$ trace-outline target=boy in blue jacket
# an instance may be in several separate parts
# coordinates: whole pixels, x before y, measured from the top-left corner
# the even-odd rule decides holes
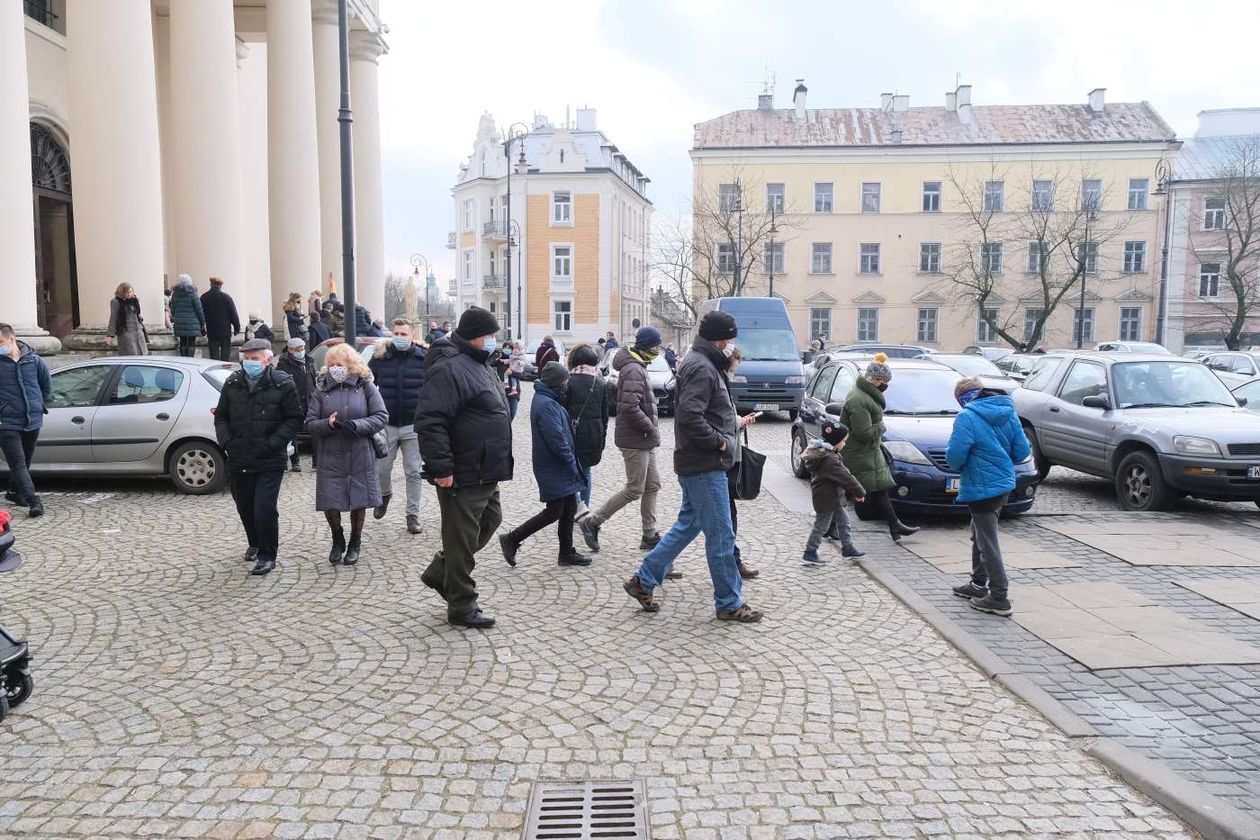
[[[972,518],[972,576],[970,582],[952,589],[956,596],[968,599],[971,607],[981,612],[1007,617],[1013,612],[1008,596],[1008,583],[998,541],[999,516],[1008,496],[1016,487],[1015,464],[1030,457],[1030,447],[1010,397],[1001,391],[986,389],[977,378],[964,378],[955,385],[955,396],[962,408],[955,420],[947,451],[949,468],[962,474],[959,500],[968,504]]]

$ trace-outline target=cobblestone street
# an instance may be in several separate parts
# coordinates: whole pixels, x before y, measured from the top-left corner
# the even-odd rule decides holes
[[[48,487],[46,518],[16,523],[26,566],[0,581],[4,622],[33,643],[37,694],[0,726],[0,837],[401,837],[520,838],[532,782],[550,779],[645,779],[655,838],[958,837],[1189,837],[1183,824],[1112,774],[1037,712],[988,679],[925,622],[859,568],[835,559],[822,569],[798,564],[808,525],[783,467],[786,421],[758,425],[752,442],[777,464],[760,499],[741,505],[741,545],[762,576],[744,587],[749,601],[768,613],[759,626],[731,626],[715,621],[701,543],[687,551],[656,615],[639,613],[619,585],[639,561],[637,522],[627,510],[604,528],[604,549],[590,569],[558,569],[551,531],[524,545],[517,570],[488,548],[477,572],[482,604],[500,623],[486,634],[454,629],[418,575],[436,547],[434,496],[425,489],[426,535],[408,536],[399,506],[384,522],[369,521],[362,563],[351,570],[326,564],[326,529],[312,505],[314,475],[288,475],[282,495],[282,549],[277,573],[249,578],[229,497],[177,497],[164,482],[61,482]],[[517,481],[504,487],[505,525],[515,525],[537,510],[524,405],[516,423]],[[595,479],[597,502],[616,489],[621,460],[611,448]],[[869,532],[865,547],[900,563],[923,563]],[[670,474],[660,501],[662,526],[672,521],[680,495]],[[673,431],[665,421],[664,464],[669,463]]]

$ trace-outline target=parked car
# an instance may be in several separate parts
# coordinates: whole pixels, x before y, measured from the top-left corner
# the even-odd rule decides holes
[[[1202,358],[1202,363],[1215,373],[1227,386],[1232,387],[1242,384],[1260,375],[1260,354],[1242,351],[1212,353]]]
[[[967,514],[968,506],[957,502],[960,483],[958,474],[947,469],[946,448],[959,407],[953,387],[961,377],[955,370],[928,360],[889,360],[894,376],[884,396],[886,400],[884,447],[896,485],[889,495],[899,514]],[[864,366],[852,359],[836,359],[823,366],[808,385],[799,416],[791,427],[790,458],[793,474],[803,479],[807,473],[801,457],[808,439],[821,436],[820,425],[827,413],[839,414],[842,404]],[[1016,466],[1017,486],[1003,512],[1009,514],[1025,513],[1033,504],[1039,479],[1032,458]],[[855,506],[859,517],[865,519],[877,515],[866,504]]]
[[[971,376],[978,377],[985,387],[1005,391],[1010,394],[1019,386],[1020,382],[996,366],[993,362],[981,355],[962,353],[958,354],[936,353],[929,356],[923,356],[918,358],[949,367],[965,377]]]
[[[1014,395],[1016,407],[1031,444],[1039,475],[1044,477],[1055,464],[1113,480],[1121,506],[1127,510],[1150,511],[1168,509],[1179,495],[1222,501],[1254,501],[1260,504],[1260,417],[1239,407],[1231,392],[1203,365],[1170,355],[1069,353],[1054,366],[1043,389],[1021,388]]]
[[[1218,350],[1196,349],[1185,350],[1181,357],[1197,361],[1201,361],[1208,356],[1213,354],[1215,352],[1219,352]]]
[[[963,351],[964,354],[982,356],[988,360],[994,362],[1009,355],[1014,351],[1009,347],[1001,347],[973,345],[966,347]]]
[[[1041,359],[1045,358],[1046,354],[1042,353],[1009,353],[993,363],[1002,371],[1011,377],[1022,382]]]
[[[1255,379],[1233,389],[1232,393],[1244,407],[1253,412],[1260,412],[1260,379]]]
[[[103,357],[67,365],[51,372],[52,392],[30,472],[36,475],[97,474],[168,475],[178,491],[192,495],[218,492],[228,479],[226,457],[217,444],[213,424],[221,387],[237,365],[211,360],[184,357],[144,356],[140,357]]]
[[[791,419],[796,418],[805,384],[805,378],[796,337],[783,299],[768,297],[724,297],[703,302],[699,308],[700,316],[713,309],[727,312],[735,318],[739,332],[733,343],[741,350],[742,358],[738,373],[730,378],[731,390],[738,412],[762,411],[766,412],[787,411]]]
[[[927,347],[914,345],[894,344],[876,344],[858,343],[835,349],[841,352],[862,354],[868,358],[879,352],[883,352],[891,359],[911,359],[926,355],[932,355],[935,351]]]
[[[1122,341],[1117,340],[1097,343],[1094,348],[1095,351],[1114,352],[1141,353],[1159,355],[1171,355],[1173,354],[1162,345],[1152,342]]]

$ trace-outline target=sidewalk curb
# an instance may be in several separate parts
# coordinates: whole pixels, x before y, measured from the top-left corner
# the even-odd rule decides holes
[[[1078,742],[1084,752],[1104,764],[1118,776],[1170,810],[1207,840],[1257,840],[1260,836],[1260,821],[1161,764],[1110,738],[1101,736],[1096,729],[995,654],[977,638],[918,593],[877,560],[863,558],[855,561],[867,574],[925,620],[947,641],[972,661],[979,670],[1036,710],[1070,738]]]

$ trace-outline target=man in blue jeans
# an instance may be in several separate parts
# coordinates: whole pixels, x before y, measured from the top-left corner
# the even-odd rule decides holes
[[[14,329],[8,324],[0,322],[0,446],[10,474],[6,500],[13,504],[27,506],[29,518],[44,515],[42,503],[36,494],[29,470],[46,411],[46,402],[51,395],[50,373],[45,363],[30,346],[17,340]]]
[[[741,579],[734,553],[734,542],[726,471],[735,463],[739,423],[731,397],[726,372],[737,331],[735,319],[728,313],[713,309],[700,320],[699,337],[680,363],[677,370],[674,467],[682,489],[683,503],[676,523],[644,559],[638,573],[626,581],[623,588],[649,613],[660,609],[653,595],[680,553],[703,531],[718,620],[748,623],[759,621],[764,614],[746,604],[741,597]]]

